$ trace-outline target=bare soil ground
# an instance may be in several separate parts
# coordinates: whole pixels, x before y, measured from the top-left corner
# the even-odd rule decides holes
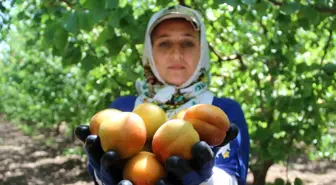
[[[0,185],[59,185],[63,184],[72,185],[93,185],[87,172],[86,159],[78,155],[65,156],[62,154],[65,147],[69,146],[68,141],[61,140],[56,137],[56,142],[51,145],[46,143],[43,135],[31,137],[24,134],[12,124],[4,121],[0,117]]]
[[[0,185],[37,185],[41,184],[46,185],[93,185],[90,177],[87,172],[86,158],[78,155],[74,155],[66,156],[62,154],[65,147],[79,146],[81,143],[65,141],[63,136],[55,137],[56,141],[51,145],[46,143],[44,134],[31,137],[24,134],[16,127],[12,124],[0,118]],[[288,172],[288,178],[291,183],[296,177],[301,178],[305,185],[336,185],[336,163],[329,161],[313,161],[304,160],[291,163]],[[267,182],[273,182],[278,177],[286,180],[287,175],[285,166],[279,165],[273,165],[270,169],[267,175]],[[253,181],[253,177],[250,173],[247,178],[250,183]]]
[[[288,168],[288,173],[286,166],[281,165],[277,164],[272,166],[269,170],[267,174],[266,181],[271,184],[277,178],[281,178],[294,184],[295,178],[300,178],[303,182],[304,185],[336,185],[336,163],[333,161],[308,161],[304,160],[302,161],[298,161],[295,163],[291,163]],[[248,175],[248,182],[252,184],[253,177],[250,172]]]

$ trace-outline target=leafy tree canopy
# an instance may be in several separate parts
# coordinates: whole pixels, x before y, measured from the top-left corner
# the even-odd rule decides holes
[[[335,143],[331,128],[335,128],[336,78],[336,39],[335,35],[336,25],[336,0],[312,0],[308,1],[298,0],[231,0],[187,1],[145,0],[25,0],[8,0],[0,3],[0,69],[0,110],[11,117],[30,122],[37,126],[50,127],[62,121],[74,126],[82,122],[87,122],[94,112],[105,107],[117,96],[135,93],[134,81],[142,77],[141,60],[144,35],[148,20],[153,13],[163,7],[176,4],[182,4],[196,9],[203,15],[211,51],[212,69],[212,79],[211,88],[217,95],[233,98],[241,104],[247,120],[251,137],[251,169],[254,175],[254,184],[264,184],[266,172],[272,164],[285,161],[290,156],[302,153],[309,154],[310,158],[327,157],[335,159]]]

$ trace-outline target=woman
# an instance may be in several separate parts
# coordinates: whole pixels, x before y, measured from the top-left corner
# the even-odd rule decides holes
[[[198,157],[194,156],[193,160],[200,165],[197,169],[188,165],[184,160],[176,156],[167,160],[166,167],[169,172],[167,177],[156,184],[203,185],[243,185],[246,183],[249,155],[249,137],[246,122],[243,113],[239,104],[233,100],[226,98],[217,98],[208,89],[209,79],[209,53],[208,44],[206,40],[205,27],[201,17],[198,12],[189,8],[178,5],[173,7],[163,9],[152,16],[147,27],[145,38],[144,50],[142,63],[145,71],[145,81],[137,81],[136,88],[138,92],[138,96],[126,96],[118,98],[111,104],[110,108],[115,108],[124,111],[132,111],[135,106],[144,102],[151,102],[157,104],[167,112],[168,118],[181,110],[196,104],[212,104],[222,109],[228,116],[231,122],[238,126],[239,132],[237,137],[224,146],[218,147],[210,147],[206,144],[199,142],[197,147],[200,151]],[[89,158],[89,171],[93,176],[96,183],[111,184],[115,184],[119,183],[118,174],[121,170],[110,168],[111,162],[117,159],[107,159],[104,156],[101,161],[108,164],[100,165],[101,149],[96,149],[100,139],[91,135],[87,141],[86,147]],[[118,184],[132,184],[128,181],[122,181]]]

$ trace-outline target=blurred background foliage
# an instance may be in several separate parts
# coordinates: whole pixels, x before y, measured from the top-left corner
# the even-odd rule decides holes
[[[336,0],[211,0],[207,1],[197,0],[173,1],[161,0],[17,0],[0,1],[0,112],[6,115],[8,119],[15,120],[32,133],[39,128],[56,128],[64,121],[70,129],[79,124],[87,123],[94,113],[108,106],[116,97],[135,93],[135,80],[142,77],[141,60],[145,29],[150,16],[161,8],[171,5],[180,4],[195,8],[203,15],[211,51],[212,75],[211,89],[219,96],[233,98],[241,104],[247,120],[251,137],[251,156],[250,169],[254,176],[254,185],[264,185],[268,168],[276,163],[285,163],[290,156],[308,155],[311,160],[322,158],[336,160],[335,152],[336,96]]]

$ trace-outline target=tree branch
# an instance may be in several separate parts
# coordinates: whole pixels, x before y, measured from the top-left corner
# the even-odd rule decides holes
[[[229,57],[224,57],[219,54],[214,48],[214,47],[209,44],[209,48],[217,57],[219,62],[220,61],[225,61],[238,60],[241,66],[240,67],[241,70],[246,70],[247,68],[243,61],[242,55],[241,54],[237,54]],[[202,15],[203,16],[205,21],[215,30],[214,22],[206,19],[206,16],[204,12],[200,10],[199,11]],[[221,38],[231,45],[234,45],[234,42],[231,42],[225,39],[225,38]]]
[[[323,62],[328,52],[327,50],[328,50],[331,40],[332,40],[333,32],[330,28],[329,30],[328,28],[329,34],[328,40],[327,40],[325,45],[324,48],[324,53],[321,59],[321,62],[320,63],[322,67],[323,63]]]
[[[336,8],[324,7],[314,7],[315,9],[316,10],[320,12],[331,13],[332,14],[336,14]]]
[[[140,64],[142,64],[142,58],[140,54],[135,45],[134,43],[132,46],[131,44],[131,49],[134,50],[134,51],[136,54],[139,60]]]
[[[336,8],[327,7],[323,7],[313,6],[313,7],[316,11],[321,12],[327,13],[336,14]],[[278,2],[275,0],[270,0],[268,1],[277,6],[281,6],[285,3],[281,2]]]
[[[267,39],[268,30],[266,26],[262,23],[262,18],[260,18],[259,22],[262,28],[263,32],[263,33]]]
[[[280,6],[284,3],[280,2],[278,2],[274,0],[270,0],[268,1],[275,5]]]
[[[243,61],[243,59],[241,55],[239,54],[232,55],[228,57],[224,57],[219,54],[214,48],[214,47],[209,44],[209,48],[217,57],[219,62],[220,61],[227,61],[238,60],[241,66],[241,70],[246,70],[247,68]]]
[[[265,89],[261,87],[260,80],[259,78],[255,78],[257,79],[255,80],[258,88],[259,94],[260,92],[260,106],[262,114],[265,114],[266,112],[265,107],[265,103],[262,96],[262,90],[263,90]]]

